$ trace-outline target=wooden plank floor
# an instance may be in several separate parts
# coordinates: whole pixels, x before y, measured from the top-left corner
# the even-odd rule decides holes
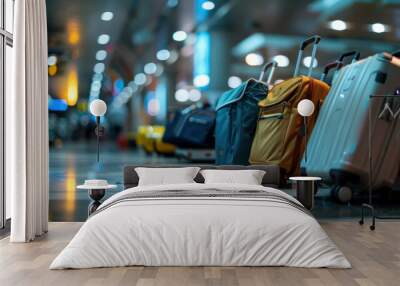
[[[399,222],[383,222],[378,224],[375,232],[369,231],[368,226],[359,226],[356,221],[334,221],[321,223],[324,228],[350,261],[354,267],[348,270],[332,269],[311,269],[280,267],[133,267],[78,270],[48,270],[48,266],[81,226],[81,223],[50,223],[50,230],[47,235],[32,243],[26,244],[10,244],[7,238],[0,241],[0,285],[5,286],[30,285],[48,285],[57,286],[66,285],[70,286],[79,285],[125,285],[148,286],[210,285],[243,286],[280,285],[382,285],[400,285],[400,227]]]

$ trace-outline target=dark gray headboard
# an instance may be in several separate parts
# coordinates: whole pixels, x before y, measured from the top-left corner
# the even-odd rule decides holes
[[[263,178],[262,184],[265,186],[273,187],[277,188],[280,184],[280,170],[279,166],[273,165],[253,165],[249,166],[231,165],[225,165],[221,166],[215,165],[130,165],[124,167],[124,189],[134,187],[138,185],[139,178],[135,170],[136,167],[162,168],[181,167],[189,167],[196,166],[202,169],[218,169],[235,170],[239,170],[254,169],[267,171]],[[204,179],[200,173],[196,176],[195,181],[199,183],[203,183]]]

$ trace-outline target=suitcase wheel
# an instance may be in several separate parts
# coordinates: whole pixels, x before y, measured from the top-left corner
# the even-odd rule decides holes
[[[336,200],[342,203],[347,203],[352,199],[352,195],[353,191],[352,190],[349,186],[341,185],[337,185],[332,188],[331,193],[332,197]]]

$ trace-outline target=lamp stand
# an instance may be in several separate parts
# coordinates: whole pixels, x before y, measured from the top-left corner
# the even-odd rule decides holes
[[[104,126],[103,128],[100,124],[100,116],[96,116],[96,127],[95,131],[97,138],[97,161],[99,164],[100,144],[100,137],[103,136],[104,132]]]
[[[303,118],[304,125],[304,129],[305,143],[305,150],[304,155],[305,163],[307,163],[307,138],[308,140],[307,135],[307,118],[305,115]]]

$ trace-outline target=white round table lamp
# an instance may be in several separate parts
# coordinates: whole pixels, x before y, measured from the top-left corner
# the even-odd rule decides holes
[[[107,109],[107,107],[106,103],[102,100],[98,99],[94,100],[90,103],[90,113],[95,116],[98,117],[102,116],[106,113]]]
[[[311,100],[305,99],[304,99],[300,101],[297,108],[299,114],[304,117],[308,117],[312,115],[314,111],[315,107],[314,108],[314,104]]]
[[[104,132],[104,127],[100,127],[100,116],[102,116],[106,113],[107,109],[107,105],[106,104],[103,100],[97,99],[91,102],[89,107],[90,113],[96,117],[96,128],[95,132],[97,136],[97,162],[99,162],[99,158],[100,140],[100,136],[102,136]]]
[[[311,116],[314,112],[315,108],[314,104],[311,100],[307,99],[304,99],[300,101],[297,107],[297,110],[299,114],[303,117],[304,123],[305,144],[305,148],[304,157],[306,164],[307,162],[307,117]]]

